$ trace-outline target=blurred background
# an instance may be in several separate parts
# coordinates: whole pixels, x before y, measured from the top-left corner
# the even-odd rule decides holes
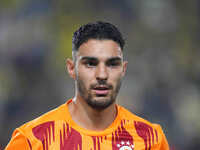
[[[138,115],[152,122],[161,124],[170,144],[172,150],[195,150],[200,149],[200,51],[200,1],[196,0],[108,0],[77,0],[71,1],[61,0],[57,1],[53,0],[1,0],[0,5],[0,146],[2,150],[5,147],[9,140],[14,129],[26,122],[33,119],[46,112],[64,103],[74,95],[74,83],[65,70],[65,58],[71,57],[72,37],[73,32],[81,25],[90,22],[100,20],[110,22],[114,24],[120,29],[126,40],[125,57],[129,62],[127,74],[124,80],[118,99],[119,103]]]

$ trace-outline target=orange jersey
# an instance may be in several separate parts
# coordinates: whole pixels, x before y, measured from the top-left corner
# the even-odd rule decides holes
[[[118,114],[115,120],[108,128],[103,131],[93,131],[82,128],[75,123],[72,119],[68,110],[68,104],[73,100],[69,100],[68,102],[36,119],[25,124],[15,130],[9,143],[6,148],[6,150],[170,150],[165,136],[160,126],[156,124],[153,124],[133,114],[121,106],[117,105]]]

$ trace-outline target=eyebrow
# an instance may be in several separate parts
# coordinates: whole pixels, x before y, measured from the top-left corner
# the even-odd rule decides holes
[[[99,60],[95,57],[85,56],[81,58],[82,61],[87,60],[92,60],[96,61]]]
[[[122,61],[122,58],[120,57],[112,57],[107,60],[107,61],[111,62],[112,61]]]
[[[99,59],[97,57],[83,56],[81,59],[82,61],[87,60],[93,60],[97,61]],[[111,57],[106,61],[121,61],[123,59],[120,57]]]

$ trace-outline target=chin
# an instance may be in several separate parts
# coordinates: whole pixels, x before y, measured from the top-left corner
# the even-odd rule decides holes
[[[87,101],[88,105],[95,109],[101,109],[99,110],[106,109],[107,108],[115,102],[115,100],[107,97],[94,97],[96,98],[88,99]]]

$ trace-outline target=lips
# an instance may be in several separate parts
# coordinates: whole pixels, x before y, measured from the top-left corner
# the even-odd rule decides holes
[[[97,96],[98,95],[107,95],[109,91],[110,90],[94,90]]]
[[[109,89],[111,89],[107,86],[97,86],[93,88],[94,91],[96,95],[98,95],[103,96],[108,94],[109,93]]]

